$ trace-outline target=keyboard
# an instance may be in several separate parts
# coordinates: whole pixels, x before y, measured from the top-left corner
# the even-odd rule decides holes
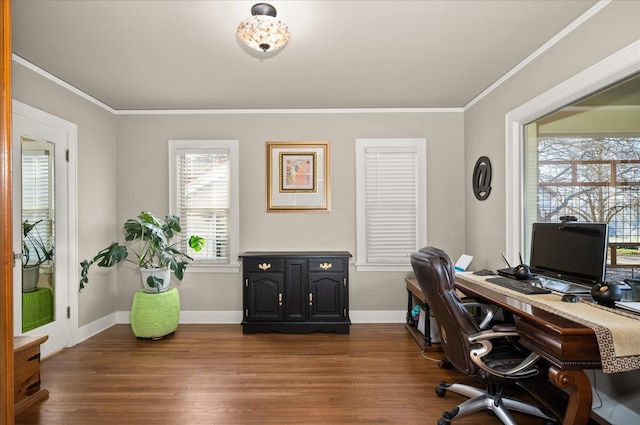
[[[488,282],[493,283],[502,287],[510,289],[526,295],[541,294],[546,294],[551,293],[551,291],[538,286],[534,286],[529,282],[524,281],[520,281],[513,279],[505,277],[493,277],[485,279]]]

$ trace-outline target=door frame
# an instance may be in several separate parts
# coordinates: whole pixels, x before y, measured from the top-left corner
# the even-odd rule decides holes
[[[54,115],[15,100],[12,100],[12,117],[16,114],[27,119],[54,129],[63,133],[66,140],[66,166],[64,170],[59,170],[56,164],[56,175],[63,176],[66,188],[66,216],[63,224],[56,212],[56,220],[61,226],[56,225],[57,232],[63,232],[66,239],[66,249],[63,249],[64,256],[57,256],[56,261],[65,261],[68,282],[66,295],[68,311],[66,326],[67,339],[65,347],[76,346],[78,330],[78,291],[75,282],[79,281],[78,270],[77,241],[77,165],[76,161],[77,143],[77,125]],[[21,301],[14,287],[14,303],[13,312],[17,312],[14,304]],[[43,349],[43,358],[53,353],[50,348],[48,351]],[[13,149],[20,149],[18,145]]]
[[[2,0],[1,12],[2,28],[0,39],[2,46],[2,56],[0,60],[0,73],[2,80],[0,92],[0,166],[0,306],[3,312],[0,317],[0,413],[0,422],[9,425],[14,425],[14,393],[13,348],[13,270],[12,235],[12,211],[11,190],[12,186],[11,175],[11,122],[12,118],[11,103],[11,27],[10,0]]]

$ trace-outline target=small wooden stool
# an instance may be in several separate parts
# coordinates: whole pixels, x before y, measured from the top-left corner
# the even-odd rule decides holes
[[[146,338],[159,339],[176,331],[178,326],[180,311],[180,300],[178,290],[174,287],[165,292],[157,293],[149,293],[142,290],[137,291],[133,298],[130,316],[130,322],[134,335],[140,338]]]

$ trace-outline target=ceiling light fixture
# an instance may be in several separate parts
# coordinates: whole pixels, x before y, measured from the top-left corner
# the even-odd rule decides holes
[[[253,49],[264,52],[277,50],[282,47],[288,42],[290,35],[288,28],[282,21],[275,19],[276,14],[276,10],[272,5],[265,3],[257,3],[251,9],[252,17],[242,21],[238,27],[237,32],[238,37],[246,44]]]

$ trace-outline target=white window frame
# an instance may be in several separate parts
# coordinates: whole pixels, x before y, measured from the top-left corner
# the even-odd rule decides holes
[[[416,231],[416,245],[414,251],[427,245],[427,178],[426,139],[422,138],[363,138],[356,140],[356,259],[356,271],[412,271],[410,260],[411,252],[407,252],[406,262],[396,263],[376,263],[368,262],[367,247],[367,220],[365,182],[365,165],[366,150],[370,148],[385,149],[401,149],[415,151],[417,164],[414,184],[416,188],[416,200],[415,204],[416,212],[416,223],[414,223]]]
[[[209,149],[213,151],[223,149],[227,150],[229,154],[230,180],[229,229],[229,263],[194,262],[189,265],[186,272],[204,273],[208,272],[221,273],[239,272],[241,264],[238,260],[239,222],[239,157],[237,140],[169,140],[169,180],[170,185],[169,196],[169,210],[171,214],[176,214],[177,210],[177,158],[176,154],[178,149]]]
[[[586,70],[535,98],[516,109],[506,114],[505,160],[506,166],[506,252],[507,258],[518,258],[518,253],[525,252],[524,241],[523,216],[524,206],[523,174],[524,166],[523,152],[524,144],[524,125],[550,113],[559,108],[576,101],[609,85],[640,71],[640,57],[637,52],[640,48],[640,40],[624,48]]]

